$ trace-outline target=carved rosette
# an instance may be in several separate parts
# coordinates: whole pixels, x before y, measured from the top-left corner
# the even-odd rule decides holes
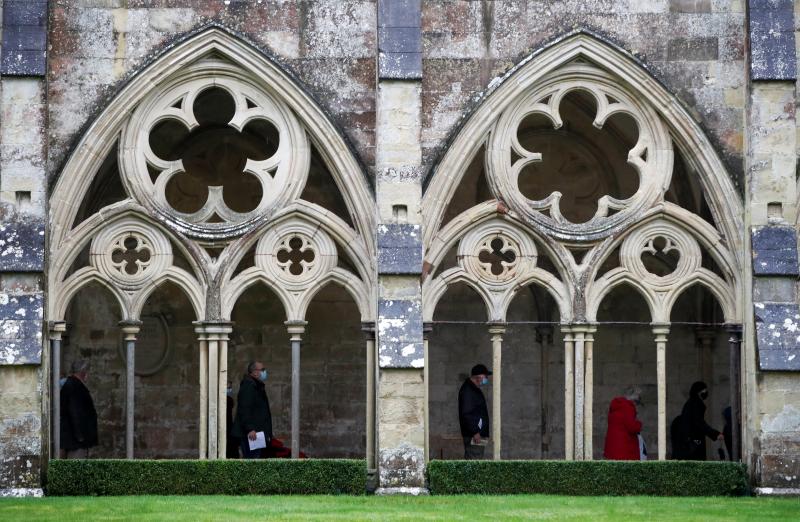
[[[621,89],[616,78],[593,65],[580,62],[565,66],[523,96],[503,113],[493,128],[488,143],[487,158],[488,180],[495,195],[526,220],[556,238],[573,242],[591,241],[604,238],[634,221],[647,209],[661,199],[670,181],[673,159],[672,144],[668,132],[653,109],[630,96],[625,90]],[[628,162],[639,173],[639,186],[637,191],[627,199],[617,199],[608,195],[599,197],[597,213],[586,223],[570,223],[561,213],[560,206],[561,192],[555,191],[543,200],[530,200],[519,191],[518,178],[523,168],[531,163],[546,160],[541,151],[527,150],[519,143],[518,131],[524,119],[532,115],[542,115],[551,121],[556,130],[564,125],[558,108],[565,96],[575,90],[586,93],[596,100],[597,109],[593,124],[599,130],[611,116],[621,113],[633,118],[638,128],[638,141],[628,153]]]
[[[338,260],[336,246],[332,239],[320,229],[300,220],[282,223],[267,232],[259,242],[256,249],[256,266],[265,271],[273,278],[292,291],[302,291],[312,286],[336,267]]]
[[[140,289],[172,265],[172,250],[168,239],[155,229],[135,220],[122,220],[101,231],[92,241],[90,251],[91,264],[106,278],[127,291],[132,291]]]
[[[699,246],[694,238],[687,232],[667,221],[657,221],[637,229],[624,240],[620,250],[620,260],[623,268],[629,271],[635,279],[645,284],[657,292],[668,292],[681,282],[692,277],[701,267],[702,254]],[[663,275],[655,274],[648,270],[642,260],[642,255],[656,255],[660,253],[667,254],[671,252],[678,255],[677,266],[670,273]]]
[[[503,222],[493,220],[473,230],[459,243],[458,256],[460,266],[470,275],[492,287],[501,289],[523,277],[536,266],[537,252],[535,244],[527,235]]]
[[[225,240],[244,233],[258,222],[268,219],[277,209],[298,197],[305,183],[310,159],[310,150],[305,132],[291,110],[272,96],[266,86],[258,85],[233,64],[212,59],[205,59],[187,67],[178,78],[155,89],[137,108],[122,132],[120,152],[121,176],[131,194],[141,203],[162,216],[167,224],[180,232],[206,240]],[[223,89],[233,100],[236,112],[226,125],[242,133],[247,124],[260,120],[276,129],[279,136],[277,150],[268,158],[261,160],[247,159],[242,175],[256,176],[264,194],[254,209],[246,212],[233,211],[224,201],[222,186],[208,186],[208,196],[202,208],[192,213],[178,212],[167,199],[166,188],[172,178],[186,172],[181,159],[168,160],[158,156],[151,148],[150,134],[157,125],[171,119],[192,132],[200,126],[195,114],[195,102],[200,94],[211,88]],[[152,172],[158,173],[153,182]]]

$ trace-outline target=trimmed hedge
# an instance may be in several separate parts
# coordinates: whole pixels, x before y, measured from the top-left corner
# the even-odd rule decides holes
[[[282,459],[252,460],[51,460],[47,473],[47,494],[58,496],[93,495],[202,495],[225,494],[229,495],[310,494],[335,494],[364,495],[366,490],[367,467],[365,460],[321,459],[286,460]]]
[[[748,494],[748,483],[745,466],[739,463],[727,462],[660,461],[637,462],[611,461],[452,461],[434,460],[427,465],[430,494],[537,494],[604,495],[705,496],[739,496]]]

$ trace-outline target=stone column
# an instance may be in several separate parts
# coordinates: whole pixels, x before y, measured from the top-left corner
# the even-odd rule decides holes
[[[300,438],[299,434],[300,426],[300,351],[302,339],[307,322],[303,321],[286,321],[287,330],[290,336],[292,368],[291,375],[291,458],[295,459],[299,458],[299,454]]]
[[[574,410],[575,390],[574,367],[574,339],[571,326],[562,326],[561,331],[564,335],[565,349],[564,367],[565,367],[564,427],[565,439],[565,460],[575,460],[575,455],[574,451],[575,445],[575,427]]]
[[[209,395],[208,382],[208,340],[203,323],[198,321],[193,323],[195,326],[195,332],[198,336],[199,352],[199,386],[200,390],[199,419],[198,427],[199,431],[199,459],[208,459],[208,399]]]
[[[585,328],[584,337],[584,364],[585,368],[584,385],[584,401],[583,405],[584,431],[583,440],[584,456],[584,460],[593,460],[593,351],[594,335],[597,327],[592,325]]]
[[[364,335],[366,347],[366,456],[368,471],[373,473],[376,468],[375,449],[375,433],[376,429],[375,420],[375,404],[376,396],[375,392],[376,384],[375,379],[376,373],[375,326],[375,322],[362,322],[362,331]]]
[[[658,460],[666,460],[667,438],[666,402],[667,396],[666,381],[666,345],[670,328],[669,324],[660,324],[654,323],[652,329],[655,337],[657,356],[657,408],[658,420],[657,424],[658,428]]]
[[[424,406],[425,438],[424,442],[425,458],[426,464],[430,459],[430,397],[429,361],[429,335],[433,328],[433,322],[424,322],[423,327],[424,369],[423,379],[425,384]]]
[[[490,323],[489,328],[492,344],[492,365],[493,379],[491,436],[493,445],[493,460],[501,460],[502,436],[502,347],[503,335],[507,329],[505,323]]]
[[[66,322],[62,321],[52,321],[49,326],[49,333],[51,352],[51,396],[52,416],[51,420],[52,440],[52,458],[60,458],[61,451],[60,438],[60,423],[61,416],[60,409],[60,387],[61,365],[61,352],[62,336],[66,329]]]
[[[425,390],[420,277],[422,273],[421,217],[422,157],[421,151],[422,103],[421,4],[420,0],[406,0],[400,9],[394,0],[378,0],[378,81],[376,95],[376,142],[375,159],[378,224],[376,234],[378,286],[377,326],[378,362],[377,428],[379,493],[403,493],[424,491],[425,450]]]
[[[585,342],[584,336],[585,332],[584,325],[573,325],[572,332],[574,343],[574,455],[575,460],[584,460],[584,424],[585,380],[584,356]]]
[[[124,336],[126,359],[126,377],[125,381],[126,385],[126,459],[134,459],[134,417],[135,353],[135,346],[136,338],[141,326],[141,321],[134,321],[123,321],[119,323]]]
[[[200,458],[224,459],[226,452],[227,420],[226,412],[227,402],[226,398],[228,346],[229,335],[232,330],[232,323],[223,321],[197,322],[195,330],[198,335],[200,346],[200,382],[201,404],[200,427],[206,437],[201,432],[200,441]]]
[[[729,349],[730,353],[729,370],[729,389],[731,413],[731,452],[730,459],[734,461],[740,460],[739,449],[739,442],[741,435],[739,418],[741,409],[740,404],[740,375],[741,355],[742,325],[738,324],[730,324],[726,326],[729,334]]]

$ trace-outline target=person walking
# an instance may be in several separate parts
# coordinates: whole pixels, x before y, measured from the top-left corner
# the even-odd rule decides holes
[[[66,379],[61,389],[59,398],[61,415],[60,422],[60,434],[61,446],[68,459],[75,459],[88,458],[88,450],[98,444],[98,434],[97,415],[91,394],[85,383],[88,379],[89,365],[86,360],[75,360],[71,366],[71,373]]]
[[[477,364],[472,368],[469,378],[465,380],[460,389],[458,399],[459,421],[465,449],[464,458],[468,460],[475,459],[483,459],[484,451],[490,431],[490,423],[486,399],[480,388],[489,384],[489,377],[492,373],[484,364]]]
[[[673,423],[673,458],[683,460],[706,460],[706,437],[715,440],[723,440],[723,434],[709,426],[705,421],[706,401],[709,395],[706,383],[698,381],[691,386],[688,400],[683,407],[681,415]]]
[[[607,460],[641,460],[643,454],[640,447],[639,434],[642,428],[642,423],[638,420],[636,406],[641,403],[641,390],[636,387],[627,388],[623,395],[613,398],[610,404],[607,423],[607,431],[605,440],[604,455]]]
[[[265,384],[268,374],[262,363],[254,360],[248,364],[246,369],[247,373],[241,382],[238,393],[236,413],[232,435],[240,438],[241,442],[242,457],[246,459],[261,458],[267,448],[258,448],[251,451],[249,441],[256,441],[258,432],[263,432],[266,445],[269,446],[272,436],[272,421],[269,403],[265,388]]]

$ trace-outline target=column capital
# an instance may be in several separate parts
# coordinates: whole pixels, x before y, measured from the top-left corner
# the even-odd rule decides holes
[[[374,321],[362,321],[361,326],[361,331],[364,336],[365,340],[375,340],[375,335],[376,327]]]
[[[502,340],[502,336],[506,331],[507,324],[504,322],[488,322],[487,324],[489,332],[493,337],[499,336],[499,339]]]
[[[233,330],[234,321],[211,320],[209,321],[195,321],[192,323],[195,327],[195,331],[198,335],[198,340],[211,340],[212,338],[218,340],[223,339],[227,340],[229,335]]]
[[[424,322],[423,323],[423,340],[427,340],[429,336],[430,333],[432,332],[434,323],[430,321],[426,321]]]
[[[731,336],[736,335],[741,342],[741,337],[743,330],[743,325],[738,323],[725,323],[725,329]]]
[[[307,321],[295,320],[290,321],[285,321],[285,325],[290,336],[290,340],[294,341],[298,341],[302,340],[302,334],[304,334],[306,325],[308,324]]]
[[[651,323],[652,331],[656,338],[656,342],[666,342],[668,334],[670,333],[670,323]]]
[[[60,340],[67,329],[67,325],[66,321],[49,321],[48,324],[49,335],[50,339],[56,340]]]
[[[140,330],[141,329],[142,321],[136,320],[125,320],[118,323],[124,335],[124,341],[136,341],[136,337]]]

